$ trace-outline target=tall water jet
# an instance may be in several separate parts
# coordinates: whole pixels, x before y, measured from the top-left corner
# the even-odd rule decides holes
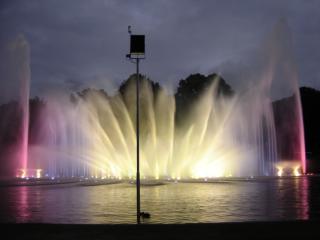
[[[283,161],[287,165],[289,161],[294,168],[301,168],[300,173],[306,173],[306,159],[304,133],[304,127],[300,93],[299,88],[298,74],[297,67],[293,53],[293,47],[292,38],[289,26],[285,20],[281,19],[275,27],[273,32],[269,40],[267,49],[270,55],[269,70],[273,80],[274,88],[283,92],[286,98],[275,102],[274,106],[276,129],[277,138],[278,156],[280,162]],[[279,164],[280,168],[282,168],[281,163]]]
[[[21,68],[17,71],[19,71],[19,77],[21,86],[20,90],[20,94],[19,105],[21,109],[22,114],[21,135],[21,141],[20,164],[22,171],[26,171],[27,171],[28,167],[28,150],[29,128],[29,106],[30,84],[30,62],[29,58],[30,54],[29,46],[26,40],[22,36],[17,39],[16,46],[22,54],[17,59]],[[22,174],[27,175],[27,172],[22,172]]]
[[[28,149],[29,127],[29,95],[30,81],[29,52],[29,47],[27,42],[24,37],[21,35],[3,46],[2,50],[6,60],[2,68],[1,84],[2,96],[4,96],[11,101],[9,103],[1,105],[1,122],[0,127],[1,134],[0,139],[1,159],[3,168],[0,170],[5,171],[1,175],[5,177],[14,175],[26,176],[26,170],[28,166]]]

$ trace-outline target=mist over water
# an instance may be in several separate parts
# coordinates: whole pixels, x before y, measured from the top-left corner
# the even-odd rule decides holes
[[[305,172],[305,157],[303,124],[298,84],[298,76],[291,52],[290,35],[284,22],[279,22],[264,45],[264,63],[256,74],[254,81],[248,81],[241,92],[236,92],[231,98],[218,94],[219,76],[211,84],[185,113],[183,120],[178,123],[176,118],[177,106],[175,97],[162,88],[155,89],[150,81],[145,78],[141,79],[141,110],[140,114],[141,136],[141,178],[164,179],[209,178],[215,177],[274,176],[289,162],[290,174]],[[22,64],[16,64],[20,85],[17,90],[20,94],[18,112],[21,116],[20,126],[22,130],[18,142],[2,143],[1,148],[7,152],[1,158],[2,163],[9,162],[11,173],[16,173],[20,168],[19,177],[37,177],[33,169],[41,169],[41,177],[63,177],[134,178],[136,165],[135,97],[135,75],[129,79],[124,91],[109,96],[102,91],[93,90],[70,96],[56,94],[47,98],[45,106],[37,113],[38,119],[36,130],[29,137],[29,80],[30,76],[29,63],[29,47],[24,39],[19,38],[13,43],[17,50],[14,54]],[[281,105],[274,107],[272,89],[278,85],[287,93],[282,97],[290,97],[285,106]]]

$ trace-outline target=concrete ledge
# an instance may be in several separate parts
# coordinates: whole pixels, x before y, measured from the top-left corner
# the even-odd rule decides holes
[[[320,221],[289,221],[287,222],[254,222],[232,223],[196,224],[163,224],[129,225],[94,225],[72,224],[28,224],[0,224],[1,228],[2,236],[7,236],[7,239],[31,239],[35,240],[66,239],[74,239],[78,240],[85,239],[135,239],[139,240],[144,239],[320,239]]]

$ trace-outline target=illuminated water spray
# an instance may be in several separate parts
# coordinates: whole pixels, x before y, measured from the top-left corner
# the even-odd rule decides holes
[[[278,159],[276,132],[271,100],[259,91],[249,91],[245,94],[226,98],[217,98],[217,87],[220,79],[215,79],[213,84],[208,88],[185,116],[183,124],[177,124],[175,117],[176,106],[174,97],[161,88],[154,92],[150,81],[143,79],[141,83],[140,135],[141,177],[151,179],[173,179],[251,176],[261,175],[265,176],[276,175]],[[134,178],[136,162],[135,113],[135,80],[133,76],[128,82],[124,92],[111,97],[107,96],[100,91],[89,90],[83,96],[77,96],[73,103],[68,100],[50,100],[42,119],[42,125],[39,129],[43,138],[42,143],[35,146],[30,146],[29,165],[33,168],[40,168],[49,176],[69,177],[74,176],[105,178]]]
[[[296,73],[289,60],[279,54],[280,50],[272,37],[267,51],[270,55],[263,71],[257,76],[254,84],[231,97],[224,97],[218,95],[219,78],[213,79],[212,83],[193,104],[184,115],[182,122],[177,123],[176,114],[177,108],[175,96],[161,88],[155,89],[151,82],[146,79],[141,79],[140,124],[140,162],[141,178],[164,179],[177,179],[250,176],[297,175],[305,172],[304,139],[300,99]],[[47,99],[47,105],[39,117],[41,120],[37,130],[37,143],[27,145],[28,133],[28,104],[23,105],[23,130],[21,149],[21,167],[24,178],[28,176],[28,169],[42,169],[35,171],[35,175],[52,177],[125,178],[134,178],[136,169],[135,75],[128,80],[125,88],[113,96],[108,96],[102,91],[93,90],[73,95],[73,99],[53,96]],[[284,112],[281,107],[274,107],[271,91],[274,82],[281,82],[289,92],[290,100]],[[22,102],[27,103],[29,88],[29,70],[25,67],[22,97]],[[281,67],[281,77],[276,78]],[[293,164],[282,164],[282,162],[290,162]]]

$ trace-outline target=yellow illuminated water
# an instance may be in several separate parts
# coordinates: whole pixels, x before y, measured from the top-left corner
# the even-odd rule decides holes
[[[275,130],[272,116],[271,101],[254,93],[249,102],[239,96],[218,99],[216,95],[219,79],[215,79],[214,84],[195,102],[190,111],[186,114],[182,124],[178,125],[175,120],[175,98],[162,89],[157,92],[152,91],[150,82],[143,78],[141,82],[140,129],[140,145],[141,179],[166,179],[207,178],[235,176],[272,175],[275,170],[274,163],[276,159]],[[135,92],[135,80],[131,82],[124,94],[118,94],[112,97],[107,97],[97,91],[90,92],[84,97],[78,97],[76,103],[60,100],[48,101],[48,108],[44,115],[42,133],[44,140],[38,145],[30,146],[29,153],[29,168],[42,169],[41,176],[79,176],[103,178],[135,178],[136,171]],[[267,128],[268,133],[265,137],[271,140],[267,145],[259,140]],[[249,114],[253,107],[256,109],[254,115]]]

